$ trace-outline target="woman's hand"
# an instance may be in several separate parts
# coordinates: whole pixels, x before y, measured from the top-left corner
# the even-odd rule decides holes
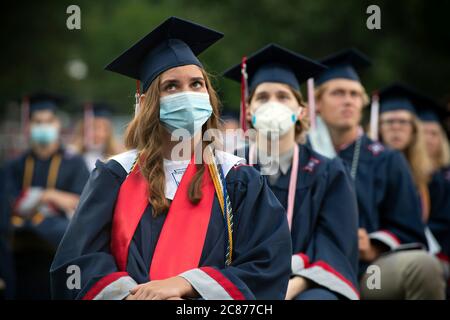
[[[361,228],[359,229],[358,230],[358,235],[359,255],[360,259],[365,262],[372,262],[378,258],[381,253],[381,249],[376,246],[372,244],[370,239],[366,230],[362,228]]]
[[[71,218],[78,204],[79,200],[79,196],[75,194],[54,189],[46,189],[43,193],[41,199],[41,203],[46,204],[50,204],[54,205],[59,209],[65,212],[68,216],[68,218]]]
[[[285,300],[292,300],[301,293],[306,290],[309,286],[309,282],[304,278],[299,276],[295,276],[289,280],[287,292]]]
[[[181,277],[177,276],[163,280],[156,280],[141,284],[130,290],[130,295],[126,297],[126,300],[178,300],[187,297],[194,297],[198,295],[189,282]]]

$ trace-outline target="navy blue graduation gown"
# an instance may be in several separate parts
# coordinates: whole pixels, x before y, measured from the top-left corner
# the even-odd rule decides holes
[[[14,298],[14,273],[10,241],[10,231],[11,233],[9,211],[7,207],[6,197],[5,188],[6,190],[5,171],[3,167],[0,168],[0,277],[6,286],[0,292],[0,300]]]
[[[431,207],[430,208],[430,214],[428,222],[428,226],[441,247],[440,257],[448,261],[450,254],[450,168],[445,168],[438,171],[432,176],[432,180],[429,184],[429,190]]]
[[[355,186],[358,201],[359,219],[359,227],[366,229],[371,239],[383,245],[388,249],[397,249],[401,244],[412,243],[419,243],[426,246],[425,227],[422,221],[421,205],[407,161],[400,152],[390,149],[378,142],[374,142],[364,134],[361,138],[361,149],[356,173]],[[356,142],[339,152],[340,156],[351,170]],[[365,270],[366,265],[361,263],[360,272]]]
[[[22,189],[24,176],[26,158],[30,155],[34,160],[34,167],[31,187],[37,187],[46,188],[51,158],[45,160],[37,158],[35,154],[30,150],[18,158],[10,162],[7,168],[7,194],[10,210],[12,211],[15,204],[26,195]],[[56,180],[55,189],[80,195],[89,176],[89,173],[82,157],[65,151],[62,147],[58,151],[62,156],[61,162]],[[69,221],[64,212],[58,211],[56,215],[46,217],[37,225],[28,221],[18,229],[29,231],[35,234],[40,238],[46,241],[56,249],[68,225]]]
[[[292,243],[292,261],[291,272],[293,276],[298,275],[310,280],[318,287],[307,291],[299,295],[298,299],[331,299],[329,297],[355,299],[359,298],[357,279],[358,252],[357,231],[358,216],[356,198],[352,183],[341,160],[337,159],[331,160],[320,155],[307,146],[299,145],[299,165],[291,233]],[[288,203],[288,192],[292,166],[286,174],[281,174],[275,183],[270,186],[272,190],[287,211]]]
[[[14,242],[13,246],[17,281],[17,299],[50,299],[49,269],[57,247],[70,221],[64,212],[54,209],[54,215],[46,216],[41,220],[24,219],[21,224],[13,225]],[[29,197],[33,197],[28,190],[22,190],[26,159],[30,154],[34,161],[34,167],[31,187],[37,187],[46,188],[51,158],[46,160],[38,159],[31,150],[11,161],[6,165],[6,192],[8,217],[12,215],[15,205]],[[57,151],[62,155],[55,185],[55,189],[80,195],[88,178],[89,173],[83,159],[79,156],[67,152],[61,148]]]
[[[225,266],[225,225],[216,195],[213,202],[211,217],[208,227],[199,266],[182,274],[204,299],[284,299],[290,272],[290,255],[287,249],[291,247],[289,232],[283,209],[263,178],[251,166],[236,166],[230,170],[226,176],[226,184],[234,214],[234,260],[230,266]],[[57,299],[80,299],[88,297],[95,299],[124,299],[135,285],[149,282],[149,272],[153,255],[166,215],[152,217],[152,206],[148,204],[133,236],[128,252],[126,271],[115,278],[109,276],[119,271],[111,249],[112,234],[111,227],[116,199],[120,188],[127,175],[127,170],[115,160],[111,160],[105,164],[97,162],[81,197],[79,206],[57,252],[51,268],[52,296]],[[79,266],[82,273],[79,289],[68,290],[66,283],[69,275],[66,270],[72,265]]]

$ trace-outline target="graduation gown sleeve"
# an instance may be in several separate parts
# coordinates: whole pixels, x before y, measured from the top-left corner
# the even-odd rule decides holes
[[[428,222],[428,226],[441,247],[440,257],[448,260],[450,256],[450,179],[446,179],[445,174],[445,170],[441,170],[433,175],[433,178],[429,185],[429,189],[431,204],[430,216]],[[449,169],[446,170],[450,173]]]
[[[328,172],[318,179],[316,185],[311,188],[316,189],[316,196],[310,198],[311,205],[312,211],[318,210],[318,214],[312,230],[311,236],[302,252],[294,252],[292,259],[292,275],[301,276],[312,281],[316,284],[346,298],[357,300],[359,296],[356,273],[358,261],[358,244],[357,239],[358,217],[356,196],[351,181],[339,159],[328,161]]]
[[[415,243],[426,244],[425,231],[425,227],[422,221],[420,200],[416,191],[409,167],[403,155],[398,152],[389,150],[386,155],[385,170],[377,173],[387,180],[385,184],[385,189],[382,195],[383,199],[380,201],[379,214],[379,230],[368,234],[372,240],[380,242],[389,248],[394,249],[403,243]]]
[[[91,174],[80,199],[79,205],[66,233],[63,238],[56,254],[50,270],[52,295],[53,299],[124,299],[128,294],[128,290],[136,285],[135,281],[125,272],[119,272],[114,258],[110,251],[111,235],[111,227],[115,201],[121,185],[127,173],[116,161],[110,161],[107,165],[97,160],[96,167]],[[78,270],[81,277],[75,278]]]

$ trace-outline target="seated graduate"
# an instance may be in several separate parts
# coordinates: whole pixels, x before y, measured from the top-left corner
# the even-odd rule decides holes
[[[441,178],[439,174],[433,174],[433,167],[432,162],[426,151],[423,129],[418,114],[427,110],[426,97],[410,86],[402,83],[394,83],[380,91],[380,140],[390,147],[403,153],[409,165],[420,202],[420,207],[424,224],[428,224],[433,214],[433,228],[436,232],[436,226],[440,225],[439,229],[448,228],[450,211],[450,203],[445,197],[446,189],[445,180]],[[428,251],[431,255],[427,258],[435,260],[426,271],[427,283],[433,284],[434,297],[436,300],[440,292],[440,298],[444,298],[444,283],[443,270],[439,269],[438,260],[431,257],[441,252],[441,246],[428,225],[425,229]],[[440,239],[444,245],[446,241],[442,239],[440,234]]]
[[[428,281],[428,270],[435,268],[435,263],[430,255],[424,250],[415,250],[426,246],[425,227],[421,217],[420,203],[407,161],[401,153],[371,139],[362,129],[360,125],[363,111],[369,100],[360,78],[359,73],[370,64],[369,59],[357,49],[352,48],[340,51],[319,61],[330,68],[315,78],[315,92],[317,111],[324,126],[329,133],[331,148],[326,149],[342,159],[349,169],[354,183],[358,202],[359,222],[359,266],[360,290],[362,299],[415,299],[438,298],[440,292],[435,290],[435,282]],[[380,287],[372,286],[373,270],[380,270]],[[312,143],[314,150],[321,150],[320,145]],[[377,267],[368,269],[372,264]]]
[[[53,297],[59,299],[127,299],[134,300],[198,298],[207,299],[284,299],[290,274],[291,246],[289,231],[283,208],[257,170],[241,164],[245,159],[213,149],[214,145],[202,143],[202,136],[208,129],[217,129],[219,114],[217,96],[204,69],[196,56],[221,38],[222,33],[172,16],[107,66],[108,70],[120,73],[141,81],[144,93],[140,97],[139,109],[127,129],[125,142],[130,151],[114,157],[105,164],[98,162],[81,197],[80,205],[56,255],[51,270]],[[74,265],[81,270],[81,283],[72,290],[67,287],[68,276],[67,269]],[[183,132],[181,148],[177,133]]]
[[[106,161],[108,158],[124,151],[116,139],[114,133],[114,128],[112,118],[113,114],[112,107],[108,103],[102,102],[88,102],[84,104],[83,119],[77,122],[73,141],[71,148],[76,152],[82,155],[90,172],[95,168],[95,164],[97,160]]]
[[[38,92],[27,97],[29,108],[29,121],[30,147],[19,157],[8,162],[5,167],[7,212],[10,217],[13,230],[13,248],[16,277],[16,299],[50,299],[49,269],[54,255],[78,203],[80,195],[88,178],[89,173],[82,158],[68,151],[61,141],[60,134],[62,124],[57,112],[63,101],[63,97],[47,92]]]
[[[287,211],[287,216],[293,243],[291,273],[286,299],[359,299],[357,279],[358,247],[357,238],[358,213],[355,194],[351,180],[343,164],[340,159],[330,160],[313,151],[310,147],[299,143],[307,128],[305,116],[305,107],[300,90],[301,83],[323,71],[325,67],[312,60],[274,44],[270,44],[248,57],[243,72],[248,74],[249,93],[246,103],[250,114],[252,127],[257,130],[256,137],[245,151],[246,159],[266,176],[272,190]],[[241,65],[237,65],[225,72],[225,76],[237,81],[241,80]]]
[[[449,141],[445,132],[443,121],[447,116],[448,112],[440,105],[431,98],[425,96],[421,103],[422,107],[418,114],[422,124],[426,149],[427,153],[431,160],[433,174],[428,185],[430,200],[430,212],[427,224],[439,244],[441,250],[437,254],[446,271],[446,278],[450,279],[450,179],[450,148]],[[449,296],[449,285],[447,282],[447,299]]]
[[[14,278],[15,278],[10,239],[11,231],[9,209],[7,204],[5,188],[6,189],[4,166],[0,166],[0,262],[0,300],[10,299],[14,299]]]

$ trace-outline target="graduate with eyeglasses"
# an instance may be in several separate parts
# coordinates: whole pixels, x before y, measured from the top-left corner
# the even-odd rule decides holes
[[[429,283],[438,282],[433,284],[436,292],[440,292],[443,298],[444,287],[443,280],[445,275],[448,279],[448,259],[446,254],[448,250],[448,231],[450,227],[450,203],[448,189],[448,184],[441,170],[436,171],[432,159],[427,151],[427,144],[425,139],[424,126],[431,127],[438,121],[439,110],[433,111],[433,101],[414,88],[403,83],[393,83],[380,91],[380,137],[384,143],[392,148],[401,151],[407,160],[409,165],[420,202],[423,223],[427,226],[425,230],[429,254],[441,258],[443,270],[429,268],[427,272],[430,278]]]
[[[377,136],[370,138],[361,128],[362,109],[368,105],[369,100],[360,78],[360,72],[371,64],[369,60],[360,50],[352,48],[343,50],[320,60],[328,69],[315,78],[315,98],[319,122],[322,126],[323,131],[328,131],[329,139],[329,147],[325,148],[323,144],[318,143],[314,136],[310,136],[310,142],[314,149],[331,157],[340,157],[349,169],[355,187],[358,203],[359,225],[358,234],[360,291],[362,299],[438,299],[442,297],[442,281],[437,277],[430,277],[438,267],[436,261],[425,250],[427,243],[420,202],[407,161],[401,153],[386,146],[377,140]],[[373,290],[371,283],[372,269],[366,269],[371,265],[376,265],[380,271],[380,288]]]

